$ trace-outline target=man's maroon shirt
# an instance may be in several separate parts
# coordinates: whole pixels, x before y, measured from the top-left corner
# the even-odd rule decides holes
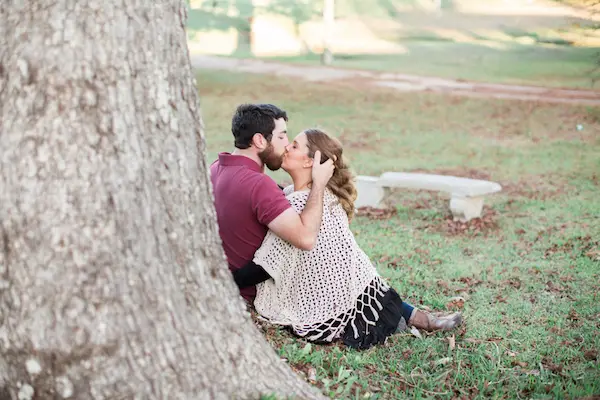
[[[267,225],[283,212],[291,207],[283,192],[278,186],[268,175],[264,174],[261,168],[256,162],[245,156],[233,155],[229,153],[220,153],[218,159],[211,165],[210,170],[220,235],[226,256],[232,270],[237,270],[253,259],[255,253],[261,245],[268,230]],[[256,288],[252,286],[241,290],[241,294],[247,301],[253,301],[256,294]]]

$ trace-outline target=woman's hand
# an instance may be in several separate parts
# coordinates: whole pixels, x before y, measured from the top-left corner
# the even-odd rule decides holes
[[[320,163],[321,157],[321,153],[318,149],[314,155],[313,159],[312,174],[312,180],[313,188],[317,186],[322,188],[326,186],[329,180],[332,176],[335,169],[334,160],[329,159],[323,163]]]

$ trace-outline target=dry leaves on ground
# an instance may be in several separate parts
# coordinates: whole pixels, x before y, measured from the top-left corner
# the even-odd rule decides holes
[[[487,233],[495,230],[498,226],[496,219],[497,219],[498,214],[494,209],[485,208],[482,217],[473,219],[466,222],[456,221],[450,216],[446,218],[446,230],[448,234],[455,235],[470,234]]]
[[[450,298],[448,302],[446,304],[446,308],[450,310],[460,310],[464,308],[465,299],[463,297],[459,296],[455,296],[455,297]]]
[[[397,214],[397,210],[394,208],[377,208],[365,206],[366,207],[361,207],[357,209],[356,216],[362,216],[366,217],[370,219],[381,220],[388,219]]]

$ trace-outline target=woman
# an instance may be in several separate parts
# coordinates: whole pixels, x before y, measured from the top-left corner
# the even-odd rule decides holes
[[[350,171],[344,161],[341,144],[320,130],[310,129],[299,134],[287,148],[283,158],[282,168],[290,174],[294,184],[284,189],[287,198],[298,213],[304,208],[310,191],[313,157],[317,149],[321,151],[321,163],[334,158],[336,169],[328,184],[324,199],[322,222],[315,247],[310,251],[303,251],[294,247],[271,232],[267,234],[253,261],[233,274],[238,286],[243,287],[258,283],[257,294],[254,304],[257,312],[274,324],[290,326],[295,334],[315,342],[329,342],[341,338],[346,345],[356,348],[364,349],[383,342],[392,334],[409,326],[427,330],[450,330],[461,324],[461,315],[457,313],[444,317],[437,317],[419,310],[401,300],[397,292],[381,278],[365,253],[359,248],[349,227],[349,222],[353,216],[354,204],[357,194]]]

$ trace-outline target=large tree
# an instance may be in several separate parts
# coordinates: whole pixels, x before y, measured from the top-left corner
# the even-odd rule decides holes
[[[320,396],[280,360],[252,323],[226,267],[217,229],[208,175],[198,98],[186,45],[185,8],[182,0],[1,0],[0,5],[0,399],[153,399],[254,398],[265,392],[309,398]]]

